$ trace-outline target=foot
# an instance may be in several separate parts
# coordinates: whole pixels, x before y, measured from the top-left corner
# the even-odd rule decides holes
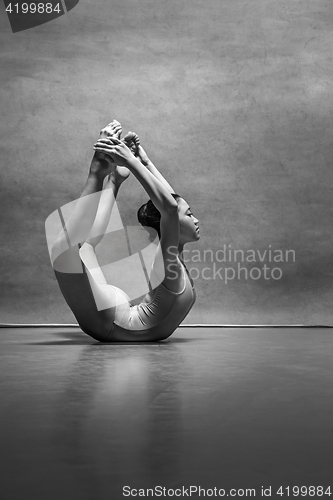
[[[123,141],[135,156],[137,156],[137,153],[140,142],[139,138],[137,134],[133,132],[128,132],[124,138],[123,137]]]
[[[139,148],[143,150],[140,145],[140,141],[138,135],[133,132],[128,132],[122,140],[136,157],[138,154]],[[121,166],[117,166],[114,174],[110,178],[120,185],[123,181],[127,179],[130,174],[129,168]]]
[[[150,161],[150,160],[147,154],[143,148],[140,143],[140,140],[137,134],[133,132],[127,132],[129,133],[125,136],[123,140],[131,150],[134,155],[139,159],[144,166],[147,166]]]
[[[120,123],[115,119],[100,131],[100,138],[106,139],[110,137],[115,137],[120,140],[122,132],[122,128]],[[126,180],[129,175],[130,175],[130,171],[126,167],[118,166],[114,165],[114,169],[113,170],[108,177],[109,181],[116,183],[119,185]],[[103,155],[102,153],[98,153],[105,158],[110,159],[107,155]]]
[[[100,131],[100,137],[102,138],[115,137],[118,139],[120,139],[122,131],[122,129],[121,124],[116,120],[114,120],[110,123]]]

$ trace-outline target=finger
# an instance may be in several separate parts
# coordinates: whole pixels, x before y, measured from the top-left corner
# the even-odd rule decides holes
[[[111,139],[116,136],[107,136],[109,137],[105,137],[99,138],[97,139],[96,142],[101,141],[102,141],[106,144],[111,143]]]
[[[110,145],[102,143],[97,143],[92,147],[98,147],[103,148],[109,151],[110,150],[114,147],[114,145]]]
[[[93,150],[100,152],[107,153],[105,154],[110,154],[110,150],[108,150],[104,148],[100,147],[95,147],[94,145]]]
[[[112,147],[114,146],[120,142],[121,143],[119,140],[112,136],[107,138],[103,138],[97,139],[97,140],[95,144],[97,144],[101,145],[105,147],[109,146]],[[112,140],[115,139],[115,141]],[[119,141],[118,142],[114,142],[117,141]]]
[[[94,147],[93,149],[98,152],[104,153],[110,155],[114,154],[117,152],[113,150],[109,150],[101,147]]]
[[[108,138],[99,138],[96,142],[96,144],[99,143],[107,144],[111,144],[110,139]]]
[[[101,144],[97,143],[92,147],[97,148],[101,148],[107,150],[105,151],[110,151],[114,149],[115,147],[116,146],[112,146],[105,144]]]
[[[110,136],[112,137],[109,137],[109,140],[113,143],[118,145],[121,144],[121,141],[115,137],[114,136]]]

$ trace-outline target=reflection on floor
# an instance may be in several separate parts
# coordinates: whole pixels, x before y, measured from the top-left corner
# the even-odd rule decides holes
[[[125,486],[138,490],[160,486],[177,494],[184,486],[183,497],[200,498],[197,488],[210,489],[222,490],[255,488],[257,497],[261,496],[261,487],[272,488],[271,498],[283,498],[275,494],[279,486],[328,486],[332,480],[333,422],[332,374],[333,330],[319,328],[239,329],[181,328],[165,342],[155,343],[99,344],[78,329],[68,328],[1,328],[0,333],[1,378],[0,382],[1,482],[2,500],[105,500],[125,498]]]

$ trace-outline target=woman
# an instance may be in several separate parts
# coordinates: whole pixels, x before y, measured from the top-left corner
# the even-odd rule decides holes
[[[64,297],[75,316],[82,330],[95,339],[102,342],[125,341],[157,341],[165,339],[173,333],[191,309],[195,301],[195,293],[192,282],[182,259],[182,254],[185,243],[199,240],[198,221],[191,212],[190,208],[184,199],[178,196],[147,156],[136,134],[130,133],[121,141],[121,125],[115,120],[101,131],[100,137],[94,146],[95,153],[91,163],[88,179],[74,210],[51,250],[51,258],[57,280]],[[149,202],[141,207],[138,212],[138,218],[141,225],[153,227],[160,235],[160,244],[157,252],[150,279],[160,284],[146,295],[139,305],[132,305],[127,295],[120,289],[107,283],[96,257],[95,248],[102,239],[108,224],[119,188],[131,173],[138,179],[150,198]],[[161,276],[161,261],[163,274]]]

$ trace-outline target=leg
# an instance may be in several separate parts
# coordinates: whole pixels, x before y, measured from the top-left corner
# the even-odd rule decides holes
[[[112,329],[117,297],[112,287],[106,283],[104,276],[98,265],[94,251],[94,248],[102,238],[107,225],[106,220],[110,215],[120,184],[127,177],[119,175],[114,165],[105,165],[106,159],[98,158],[96,154],[93,160],[85,187],[73,211],[65,225],[64,229],[57,238],[51,250],[51,257],[56,277],[61,290],[66,301],[83,330],[97,340],[106,341]],[[105,190],[101,193],[106,175],[110,175],[105,184]]]
[[[94,278],[86,267],[82,258],[81,253],[86,256],[85,247],[93,249],[91,245],[85,243],[81,246],[80,244],[70,245],[60,237],[53,248],[53,268],[61,291],[67,303],[83,331],[97,340],[104,341],[107,337],[112,328],[116,302],[112,302],[112,287],[100,286],[99,283],[95,283]],[[93,205],[81,205],[78,203],[76,207],[80,209],[82,218],[93,215]],[[78,213],[72,215],[71,221],[73,222],[73,216],[78,216]],[[90,209],[84,212],[83,208]]]

